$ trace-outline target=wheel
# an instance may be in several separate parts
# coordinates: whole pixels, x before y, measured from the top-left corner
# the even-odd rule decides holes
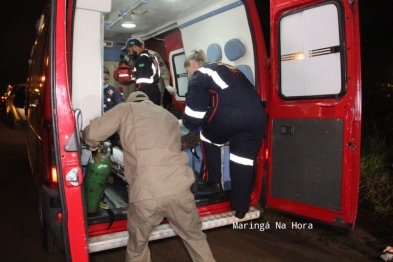
[[[43,217],[42,208],[40,204],[40,211],[39,209],[40,214],[41,228],[41,237],[42,245],[45,251],[49,254],[57,253],[61,251],[61,250],[57,244],[55,242],[50,231],[49,231],[45,221]]]
[[[45,251],[50,254],[57,253],[61,251],[61,250],[54,241],[51,233],[47,228],[45,224],[44,225],[42,229],[42,245]]]

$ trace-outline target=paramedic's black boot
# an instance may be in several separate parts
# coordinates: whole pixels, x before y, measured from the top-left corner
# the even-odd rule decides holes
[[[212,193],[223,192],[223,189],[221,183],[205,182],[205,183],[197,189],[201,192],[210,192]]]
[[[245,216],[247,212],[248,211],[235,211],[235,217],[241,219],[243,219]]]

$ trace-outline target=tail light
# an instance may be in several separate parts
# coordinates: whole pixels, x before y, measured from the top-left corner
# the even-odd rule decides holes
[[[268,160],[269,158],[269,151],[267,147],[265,150],[265,160]]]
[[[51,188],[58,188],[58,182],[57,171],[55,162],[54,151],[53,139],[52,126],[51,121],[45,119],[43,122],[42,138],[43,160],[44,172],[43,177],[44,175],[44,181],[45,185]]]
[[[51,171],[51,176],[50,180],[54,183],[57,183],[58,182],[57,177],[57,171],[56,167],[52,166]]]
[[[62,213],[58,213],[57,216],[57,222],[58,224],[62,224],[62,221],[63,217]]]

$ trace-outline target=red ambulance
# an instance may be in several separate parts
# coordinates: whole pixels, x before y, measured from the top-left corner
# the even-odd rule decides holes
[[[171,110],[175,115],[183,110],[188,78],[183,65],[186,54],[197,48],[204,50],[210,60],[229,64],[240,69],[253,84],[262,101],[266,101],[268,123],[263,144],[255,162],[255,177],[250,208],[245,220],[257,219],[266,207],[324,222],[335,226],[353,228],[356,220],[359,176],[361,114],[361,84],[358,0],[272,0],[268,1],[246,0],[71,0],[61,1],[53,0],[48,3],[37,24],[37,37],[32,51],[27,90],[27,142],[29,159],[34,179],[39,191],[44,246],[48,252],[64,250],[68,261],[89,261],[89,253],[125,246],[128,238],[126,227],[127,196],[117,180],[104,191],[106,207],[91,215],[86,214],[83,181],[82,145],[78,133],[92,118],[102,115],[102,69],[104,65],[112,72],[117,67],[120,55],[126,55],[121,49],[129,37],[140,37],[145,41],[146,47],[159,53],[171,72],[171,85],[178,89],[171,102]],[[223,152],[223,193],[195,196],[204,229],[229,225],[235,220],[229,203],[230,177],[225,147]],[[151,235],[151,240],[175,235],[171,228],[162,223]],[[111,85],[124,87],[111,78]],[[190,159],[198,164],[198,159],[190,154]]]

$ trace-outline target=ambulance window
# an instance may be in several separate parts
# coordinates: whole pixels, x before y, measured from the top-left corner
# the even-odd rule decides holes
[[[342,96],[345,91],[344,46],[340,26],[340,11],[339,6],[330,3],[286,15],[280,19],[279,28],[280,81],[280,94],[283,99],[303,99],[319,97],[331,97]]]
[[[185,56],[184,52],[173,55],[172,60],[174,67],[173,65],[175,83],[178,91],[178,96],[183,97],[185,97],[188,85],[188,75],[186,69],[184,68]]]
[[[27,98],[28,108],[28,117],[31,128],[35,130],[39,134],[41,134],[42,125],[43,103],[42,103],[44,98],[43,96],[45,84],[45,67],[47,64],[48,58],[46,52],[48,42],[49,34],[49,26],[46,25],[49,23],[49,16],[47,16],[45,21],[43,21],[38,32],[38,36],[36,40],[31,58],[32,64],[31,62],[28,92]]]

